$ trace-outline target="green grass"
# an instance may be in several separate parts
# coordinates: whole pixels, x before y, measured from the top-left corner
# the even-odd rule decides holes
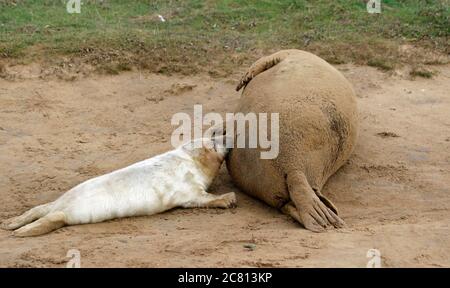
[[[436,74],[436,72],[429,70],[423,67],[412,67],[414,68],[410,71],[410,75],[413,77],[431,78]]]
[[[378,68],[385,71],[392,70],[394,67],[393,63],[388,61],[389,60],[377,58],[372,58],[374,59],[370,59],[367,61],[367,65]]]
[[[324,0],[275,0],[133,0],[129,1],[109,0],[84,0],[80,14],[67,14],[64,0],[0,0],[0,57],[25,61],[33,61],[37,59],[52,59],[56,55],[68,55],[79,58],[88,63],[102,67],[107,64],[111,71],[126,70],[132,65],[158,72],[174,72],[189,73],[205,71],[215,74],[227,73],[236,66],[252,60],[261,54],[285,48],[295,48],[309,50],[334,63],[354,62],[364,64],[370,62],[386,67],[383,63],[397,63],[408,62],[396,53],[399,44],[412,43],[448,54],[449,26],[449,0],[383,0],[382,14],[367,14],[364,1]],[[159,13],[168,20],[163,23],[157,19]]]

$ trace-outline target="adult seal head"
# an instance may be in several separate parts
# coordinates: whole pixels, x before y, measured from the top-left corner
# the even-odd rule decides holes
[[[345,223],[337,216],[338,212],[334,204],[322,194],[321,190],[328,178],[340,168],[349,157],[355,145],[358,122],[356,98],[351,85],[340,72],[322,59],[310,53],[299,50],[284,50],[260,59],[251,66],[238,85],[237,90],[244,88],[236,112],[249,113],[279,113],[279,155],[273,159],[260,159],[262,149],[236,148],[232,149],[227,158],[227,167],[234,182],[242,191],[265,202],[291,216],[309,230],[317,232],[325,231],[328,227],[342,227]],[[246,133],[246,139],[250,133]]]

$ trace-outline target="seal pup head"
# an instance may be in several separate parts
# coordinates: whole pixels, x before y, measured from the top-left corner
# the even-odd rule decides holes
[[[199,167],[210,180],[212,180],[218,174],[220,167],[224,160],[227,154],[229,149],[225,145],[226,136],[217,136],[219,137],[205,138],[201,138],[195,139],[181,146],[180,148],[191,157],[197,163]]]

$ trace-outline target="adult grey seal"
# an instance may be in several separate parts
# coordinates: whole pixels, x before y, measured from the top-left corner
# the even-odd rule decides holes
[[[345,223],[337,216],[338,212],[334,204],[321,193],[322,188],[330,176],[336,172],[348,159],[355,145],[357,135],[358,119],[355,93],[351,85],[340,72],[322,59],[310,53],[299,50],[283,50],[269,56],[264,57],[255,62],[246,73],[238,85],[237,90],[244,88],[236,112],[249,113],[279,113],[279,155],[274,159],[260,159],[262,149],[233,148],[227,157],[227,167],[234,182],[242,191],[265,202],[291,216],[309,230],[317,232],[325,231],[328,227],[342,227]]]

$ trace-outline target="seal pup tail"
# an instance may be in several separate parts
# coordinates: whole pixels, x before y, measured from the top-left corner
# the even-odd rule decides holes
[[[32,222],[44,216],[50,211],[51,205],[53,203],[47,203],[49,204],[45,204],[37,206],[27,211],[21,215],[16,217],[11,218],[7,220],[2,223],[1,228],[7,230],[14,230]]]

